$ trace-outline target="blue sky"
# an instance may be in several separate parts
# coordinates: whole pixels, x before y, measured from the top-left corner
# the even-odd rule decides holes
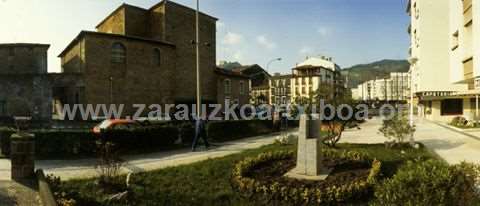
[[[289,72],[294,65],[309,56],[323,55],[332,57],[342,67],[384,59],[407,59],[407,49],[410,44],[406,30],[409,20],[405,12],[406,0],[201,0],[201,10],[219,18],[217,37],[217,60],[239,61],[244,64],[257,64],[264,66],[273,58],[281,57],[284,61],[272,63],[269,72]],[[29,42],[48,43],[52,45],[49,51],[49,72],[60,72],[60,60],[56,57],[81,30],[92,30],[107,15],[124,2],[142,7],[148,8],[160,0],[0,0],[0,43],[21,42]],[[185,5],[193,6],[196,0],[172,0]]]

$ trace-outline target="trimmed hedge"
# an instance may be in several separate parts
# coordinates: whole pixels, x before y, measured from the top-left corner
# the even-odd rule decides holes
[[[277,182],[264,182],[248,177],[249,172],[258,165],[271,161],[282,160],[295,157],[295,153],[291,151],[285,151],[264,153],[255,158],[248,158],[240,162],[234,167],[232,181],[234,187],[244,194],[259,195],[270,200],[280,200],[286,203],[290,203],[296,205],[325,204],[325,205],[334,204],[340,202],[344,202],[356,197],[361,197],[369,192],[377,182],[381,167],[380,161],[376,160],[368,160],[365,155],[355,152],[347,152],[339,153],[333,150],[324,150],[323,152],[326,158],[344,158],[350,160],[360,160],[369,161],[372,167],[368,176],[366,179],[359,179],[347,184],[329,187],[326,189],[301,187],[303,188],[293,187]]]
[[[212,122],[208,123],[207,129],[208,137],[215,141],[226,141],[255,136],[265,134],[271,133],[273,125],[272,126],[272,121],[264,120],[239,120],[237,121],[224,121]]]
[[[195,133],[194,125],[190,122],[178,122],[173,124],[152,125],[130,130],[109,130],[105,131],[104,138],[115,143],[121,151],[130,150],[147,150],[169,148],[175,145],[176,140],[181,136],[184,144],[191,144]],[[64,129],[60,130],[34,130],[30,132],[35,134],[35,147],[37,157],[70,156],[92,156],[96,150],[96,141],[100,139],[94,135],[90,130],[73,130]],[[254,120],[248,121],[227,121],[209,122],[207,128],[207,133],[210,140],[217,142],[227,141],[270,133],[272,132],[272,126],[271,121],[266,121]],[[0,142],[2,154],[9,155],[10,151],[10,137],[16,130],[9,128],[0,128]]]
[[[443,162],[430,160],[423,162],[409,162],[403,167],[390,179],[385,180],[376,190],[375,195],[376,199],[371,205],[405,205],[409,206],[420,205],[474,205],[478,200],[478,191],[477,186],[480,173],[480,167],[476,165],[464,163],[457,165],[450,166]]]

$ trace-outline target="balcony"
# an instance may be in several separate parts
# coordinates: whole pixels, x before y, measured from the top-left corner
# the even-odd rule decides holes
[[[468,80],[473,79],[474,76],[473,71],[473,58],[471,57],[463,61],[464,76],[464,80]]]
[[[466,27],[470,26],[473,20],[472,4],[472,0],[463,0],[464,18],[464,26]]]

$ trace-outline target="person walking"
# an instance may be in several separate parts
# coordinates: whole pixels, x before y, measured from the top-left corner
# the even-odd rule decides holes
[[[195,136],[192,145],[192,151],[193,153],[196,149],[199,139],[200,138],[202,139],[205,145],[205,146],[207,150],[210,146],[210,145],[207,139],[206,123],[208,122],[202,118],[198,118],[196,119],[195,128]]]

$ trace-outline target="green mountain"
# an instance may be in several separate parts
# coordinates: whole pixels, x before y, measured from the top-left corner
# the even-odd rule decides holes
[[[410,66],[408,61],[404,60],[380,60],[382,61],[372,62],[374,63],[356,65],[349,68],[342,69],[342,74],[346,77],[348,77],[348,88],[354,88],[363,82],[375,79],[389,78],[389,73],[394,72],[408,72]]]

